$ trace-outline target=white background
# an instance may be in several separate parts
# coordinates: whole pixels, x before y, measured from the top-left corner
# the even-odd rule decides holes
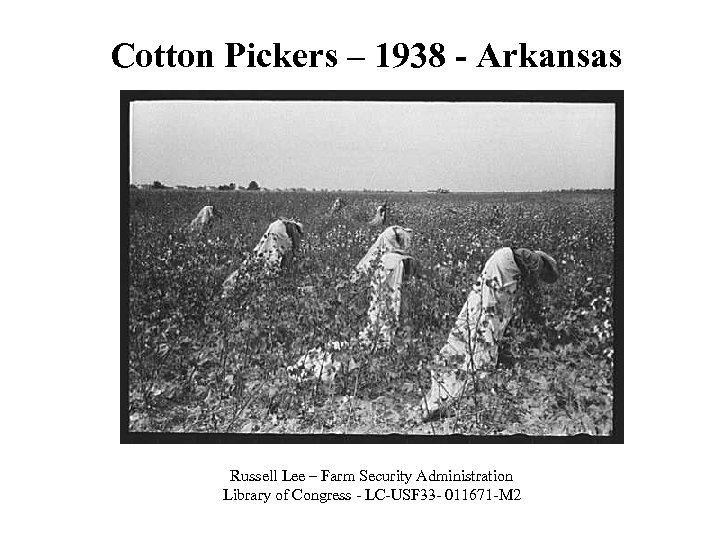
[[[717,96],[713,14],[699,2],[684,2],[673,8],[657,2],[641,8],[629,3],[526,2],[498,3],[421,2],[301,3],[127,2],[115,3],[44,3],[5,6],[3,20],[3,322],[3,526],[5,538],[166,538],[296,536],[354,538],[401,534],[416,538],[457,535],[572,538],[712,536],[718,529],[711,516],[717,505],[716,387],[717,383],[715,256],[717,155]],[[625,91],[625,445],[457,445],[363,446],[119,445],[119,89],[621,89]],[[334,69],[119,69],[110,61],[113,47],[124,40],[152,50],[159,45],[222,52],[224,41],[280,42],[287,49],[337,48],[339,56],[373,55],[380,42],[443,42],[449,55],[478,56],[489,41],[496,49],[515,48],[521,40],[538,49],[621,49],[622,66],[614,69],[483,69],[451,61],[442,69],[377,69],[372,62],[340,64]],[[345,471],[432,468],[511,470],[525,498],[521,503],[464,504],[450,503],[254,504],[219,502],[231,468],[251,471],[278,467],[311,472],[323,467]]]

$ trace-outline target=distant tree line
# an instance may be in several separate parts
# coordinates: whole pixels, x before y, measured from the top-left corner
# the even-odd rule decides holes
[[[175,189],[200,190],[208,189],[224,191],[246,190],[251,191],[257,191],[261,189],[257,182],[253,180],[249,183],[247,189],[240,186],[233,182],[226,184],[221,184],[216,187],[214,186],[193,186],[181,185],[175,186]],[[137,184],[131,183],[129,187],[132,189],[171,189],[171,186],[166,186],[161,182],[156,180],[149,184]]]

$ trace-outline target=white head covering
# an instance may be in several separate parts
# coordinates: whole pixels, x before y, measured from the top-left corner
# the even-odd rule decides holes
[[[196,231],[201,231],[207,226],[211,223],[215,216],[214,206],[210,205],[203,207],[192,221],[190,225],[191,230]]]
[[[273,265],[279,264],[282,260],[285,254],[291,252],[298,247],[294,245],[293,239],[288,234],[286,223],[290,223],[296,225],[301,234],[304,231],[301,223],[282,218],[272,222],[259,242],[253,250],[255,257],[264,259],[268,264]]]
[[[364,272],[369,270],[373,261],[387,253],[397,253],[403,255],[408,255],[411,247],[412,235],[412,230],[397,226],[391,226],[384,230],[378,237],[366,254],[356,266],[357,271]]]

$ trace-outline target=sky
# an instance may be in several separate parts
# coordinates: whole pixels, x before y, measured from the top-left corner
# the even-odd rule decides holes
[[[614,184],[614,104],[512,103],[257,101],[139,101],[131,104],[131,182],[139,184],[158,180],[167,185],[216,185],[234,182],[245,187],[252,179],[262,187],[274,188],[406,190],[448,189],[452,191],[536,191],[562,189],[612,188]]]

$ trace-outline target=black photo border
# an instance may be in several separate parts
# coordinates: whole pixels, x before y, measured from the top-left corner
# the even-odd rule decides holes
[[[189,443],[193,444],[242,443],[285,443],[416,444],[458,443],[585,444],[624,443],[624,340],[623,311],[624,289],[623,283],[624,261],[623,235],[624,183],[624,92],[620,90],[506,90],[499,91],[471,90],[402,90],[398,91],[380,90],[245,90],[239,91],[217,90],[120,90],[120,258],[120,443]],[[130,171],[130,104],[134,101],[170,101],[303,101],[506,102],[583,103],[610,103],[615,105],[614,222],[615,239],[613,304],[615,357],[614,361],[613,430],[609,436],[580,435],[568,436],[495,435],[491,436],[463,435],[444,435],[270,434],[134,432],[129,431],[129,197]]]

